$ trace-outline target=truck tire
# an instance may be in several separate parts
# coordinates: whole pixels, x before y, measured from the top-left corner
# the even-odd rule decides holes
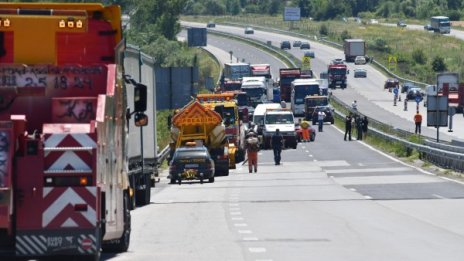
[[[150,175],[146,174],[144,176],[143,174],[142,180],[144,184],[145,189],[137,190],[136,193],[136,204],[140,206],[142,206],[146,205],[150,203],[151,191],[151,180]]]
[[[171,178],[170,180],[170,184],[176,184],[176,179],[175,178]]]
[[[105,252],[125,252],[128,250],[130,242],[131,226],[131,216],[129,208],[129,198],[127,194],[128,193],[124,193],[124,198],[123,196],[124,204],[123,202],[124,207],[123,212],[124,210],[124,231],[122,235],[119,239],[110,241],[109,243],[105,243],[102,247]]]
[[[211,178],[210,177],[208,181],[210,182],[208,183],[214,183],[215,179],[216,178],[212,177]]]
[[[310,141],[313,142],[315,141],[315,133],[311,133],[310,137]]]

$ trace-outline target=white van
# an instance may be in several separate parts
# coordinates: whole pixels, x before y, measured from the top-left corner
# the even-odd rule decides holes
[[[266,103],[262,104],[258,104],[254,111],[252,120],[255,125],[255,131],[258,135],[262,135],[262,130],[264,126],[264,115],[267,109],[276,109],[281,108],[281,107],[280,103]]]
[[[263,133],[264,149],[268,149],[271,148],[271,140],[272,136],[276,131],[278,128],[284,139],[284,147],[296,149],[298,144],[295,127],[294,116],[292,111],[288,109],[268,109],[264,115],[264,124]]]

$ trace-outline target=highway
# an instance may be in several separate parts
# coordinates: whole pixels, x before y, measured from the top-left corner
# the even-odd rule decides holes
[[[408,110],[404,111],[403,102],[393,107],[393,94],[385,90],[383,86],[385,81],[388,77],[370,65],[356,65],[349,63],[350,74],[348,82],[349,88],[343,90],[337,89],[332,93],[347,104],[351,104],[352,100],[357,100],[358,106],[358,110],[367,116],[407,131],[414,132],[414,128],[413,117],[415,113],[415,102],[408,102]],[[322,44],[316,41],[310,41],[311,47],[315,52],[316,58],[312,60],[312,69],[318,74],[327,68],[327,64],[333,59],[338,58],[343,58],[344,56],[341,50]],[[271,41],[272,44],[279,47],[281,41],[286,40],[293,41],[302,39],[290,36],[256,30],[253,35],[244,35],[243,28],[228,26],[216,25],[216,28],[211,29],[230,33],[254,39],[263,42]],[[459,140],[464,140],[464,132],[459,130],[464,130],[464,119],[460,113],[453,117],[453,132],[448,132],[448,128],[440,127],[440,140],[450,141],[454,139]],[[367,78],[354,78],[352,71],[358,67],[364,67],[367,71]],[[422,127],[422,134],[431,138],[436,138],[436,129],[433,127]],[[205,24],[189,22],[182,22],[183,25],[198,27],[205,27]],[[297,57],[302,57],[303,51],[292,47],[291,53]],[[419,107],[424,119],[423,122],[426,123],[426,107],[421,103]]]
[[[369,146],[361,141],[343,141],[343,133],[335,126],[325,125],[323,132],[318,132],[315,142],[299,144],[297,150],[285,150],[282,154],[282,166],[274,165],[272,151],[260,151],[258,173],[249,175],[247,167],[240,164],[226,177],[217,177],[215,183],[184,182],[180,185],[169,185],[166,172],[161,173],[161,181],[152,191],[151,204],[132,211],[132,227],[131,244],[128,252],[116,255],[104,254],[101,260],[248,260],[253,261],[316,260],[339,261],[352,260],[464,260],[464,224],[464,184],[434,175],[419,168],[421,163],[404,163]],[[380,83],[373,80],[384,76],[369,68],[369,78],[358,80],[350,77],[352,87],[344,91],[336,90],[336,94],[349,99],[350,91],[362,97],[370,92],[387,93],[375,87]],[[261,57],[260,51],[233,41],[209,36],[209,47],[218,52],[225,60],[229,49],[234,48],[237,57],[243,57],[238,50]],[[341,57],[332,50],[312,42],[316,55],[313,65],[316,72],[323,69],[326,59]],[[254,37],[260,35],[277,43],[276,38],[267,38],[266,33],[256,32]],[[273,59],[266,56],[264,62],[270,63]],[[361,103],[360,110],[370,111]],[[385,109],[387,115],[396,115]],[[301,50],[292,50],[297,54],[301,54]]]

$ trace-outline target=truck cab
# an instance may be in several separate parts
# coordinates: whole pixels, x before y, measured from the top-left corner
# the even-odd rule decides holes
[[[291,95],[291,107],[294,115],[300,116],[304,115],[305,111],[305,97],[309,95],[309,96],[316,95],[320,95],[320,88],[319,81],[315,79],[297,79],[292,82],[291,86],[292,90]]]
[[[295,126],[294,116],[292,111],[288,109],[284,109],[267,109],[264,115],[264,126],[263,131],[264,149],[269,149],[272,147],[271,144],[272,134],[273,136],[277,129],[279,129],[281,134],[284,139],[284,147],[296,149],[298,144]]]
[[[347,75],[349,72],[347,68],[346,64],[330,64],[328,67],[328,76],[329,88],[334,89],[338,86],[343,89],[347,87]]]
[[[273,85],[269,83],[268,79],[264,77],[244,77],[242,81],[241,90],[246,93],[250,101],[252,107],[254,108],[258,105],[256,104],[265,103],[269,101],[272,101],[273,95],[273,90],[272,92]],[[251,107],[248,111],[252,111]]]

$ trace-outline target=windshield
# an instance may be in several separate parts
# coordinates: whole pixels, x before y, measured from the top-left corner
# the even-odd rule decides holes
[[[311,99],[306,99],[306,105],[309,107],[324,106],[328,105],[328,101],[327,98],[309,98]]]
[[[262,115],[257,115],[253,117],[253,122],[257,125],[262,125],[262,123],[264,116]]]
[[[242,88],[242,91],[246,92],[246,93],[248,96],[249,97],[259,98],[264,94],[264,90],[261,88]]]
[[[224,120],[225,122],[226,118],[229,118],[230,123],[233,124],[234,124],[236,119],[235,116],[235,111],[233,107],[225,107],[223,110]]]
[[[293,124],[294,122],[293,115],[291,114],[270,114],[265,116],[265,124]]]
[[[295,94],[295,103],[298,104],[303,104],[304,100],[304,98],[308,95],[312,95],[319,94],[319,85],[313,84],[315,85],[306,85],[294,86]]]
[[[237,105],[240,106],[244,106],[248,105],[248,101],[247,96],[246,94],[238,94],[237,97]]]
[[[240,90],[241,84],[242,83],[225,83],[224,86],[225,91],[229,91]]]
[[[450,22],[448,21],[446,22],[440,22],[440,26],[445,26],[449,27],[450,26]]]
[[[329,72],[330,74],[339,75],[345,75],[346,73],[346,69],[338,68],[331,68],[330,70],[329,68]]]
[[[206,157],[206,150],[178,150],[175,157],[178,158],[184,158],[201,157]]]

